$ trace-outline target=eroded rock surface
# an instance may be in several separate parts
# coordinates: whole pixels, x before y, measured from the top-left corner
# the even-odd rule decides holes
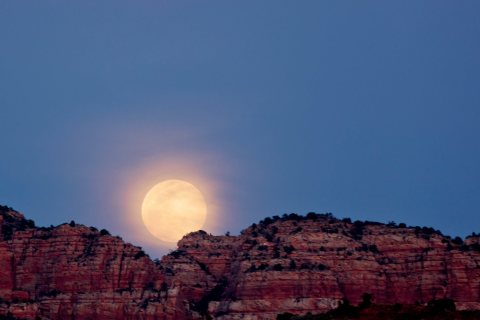
[[[49,228],[38,228],[17,211],[1,206],[0,211],[0,315],[12,315],[19,318],[36,319],[198,319],[211,317],[219,319],[274,319],[280,313],[289,312],[294,314],[317,313],[335,308],[343,298],[358,305],[365,293],[371,294],[376,304],[408,304],[425,303],[433,299],[453,299],[458,309],[480,309],[480,239],[475,234],[464,240],[458,238],[452,239],[432,229],[381,223],[339,220],[328,214],[308,214],[305,218],[294,214],[266,219],[245,229],[239,236],[213,236],[201,231],[186,235],[178,244],[178,249],[155,263],[140,248],[126,243],[120,238],[109,235],[107,231],[72,223]]]

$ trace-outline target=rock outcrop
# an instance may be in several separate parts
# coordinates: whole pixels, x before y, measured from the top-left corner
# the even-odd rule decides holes
[[[436,299],[453,299],[458,309],[480,310],[480,237],[473,235],[464,240],[459,238],[452,239],[431,228],[409,227],[401,225],[335,219],[331,214],[309,214],[305,217],[294,214],[268,218],[247,228],[238,236],[213,236],[201,231],[189,234],[179,241],[177,249],[154,263],[140,248],[123,242],[121,238],[112,236],[106,231],[73,223],[47,228],[36,228],[34,223],[8,207],[0,207],[0,315],[31,319],[197,319],[212,317],[218,319],[275,319],[278,314],[286,312],[296,314],[317,313],[333,309],[346,299],[352,304],[359,304],[367,293],[375,304],[423,304]]]

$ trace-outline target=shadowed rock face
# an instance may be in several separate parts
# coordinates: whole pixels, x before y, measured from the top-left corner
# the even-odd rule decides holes
[[[34,223],[8,207],[0,206],[0,316],[10,314],[18,318],[65,319],[197,319],[210,316],[220,319],[273,319],[280,313],[289,312],[294,314],[317,313],[335,308],[342,299],[347,299],[353,304],[360,304],[363,294],[370,293],[375,304],[406,304],[425,303],[433,299],[453,298],[458,309],[480,309],[480,251],[479,238],[473,235],[465,240],[449,238],[430,228],[409,228],[370,222],[354,222],[336,219],[329,215],[310,214],[305,217],[294,215],[266,219],[249,227],[238,236],[213,236],[201,231],[186,235],[178,244],[178,249],[155,263],[139,248],[93,228],[71,223],[49,228],[36,228]]]

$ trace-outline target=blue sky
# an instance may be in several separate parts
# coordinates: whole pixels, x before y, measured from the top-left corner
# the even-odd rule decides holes
[[[282,213],[317,211],[354,219],[404,222],[410,225],[428,225],[454,236],[480,231],[480,124],[480,3],[476,1],[362,1],[235,1],[83,1],[79,3],[60,1],[4,1],[0,3],[0,114],[2,133],[0,137],[0,203],[15,207],[41,225],[57,224],[71,220],[105,229],[141,246],[156,257],[166,250],[141,235],[146,230],[132,226],[124,217],[136,214],[137,198],[130,196],[165,178],[181,178],[195,182],[217,213],[209,226],[211,233],[237,232],[264,217]]]

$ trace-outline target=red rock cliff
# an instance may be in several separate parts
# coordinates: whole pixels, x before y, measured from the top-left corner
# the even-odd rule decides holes
[[[449,238],[430,228],[419,228],[335,219],[329,215],[308,214],[306,218],[294,215],[266,219],[245,229],[240,236],[213,236],[201,231],[186,235],[178,244],[178,249],[155,263],[138,248],[102,231],[71,223],[49,228],[37,228],[20,214],[5,207],[0,207],[0,314],[30,319],[140,319],[197,319],[210,316],[220,319],[274,319],[278,313],[287,312],[300,314],[325,311],[336,307],[340,300],[345,299],[357,305],[364,293],[372,294],[375,304],[401,304],[425,303],[433,299],[449,298],[455,300],[458,309],[480,309],[480,244],[477,235],[464,240]]]

